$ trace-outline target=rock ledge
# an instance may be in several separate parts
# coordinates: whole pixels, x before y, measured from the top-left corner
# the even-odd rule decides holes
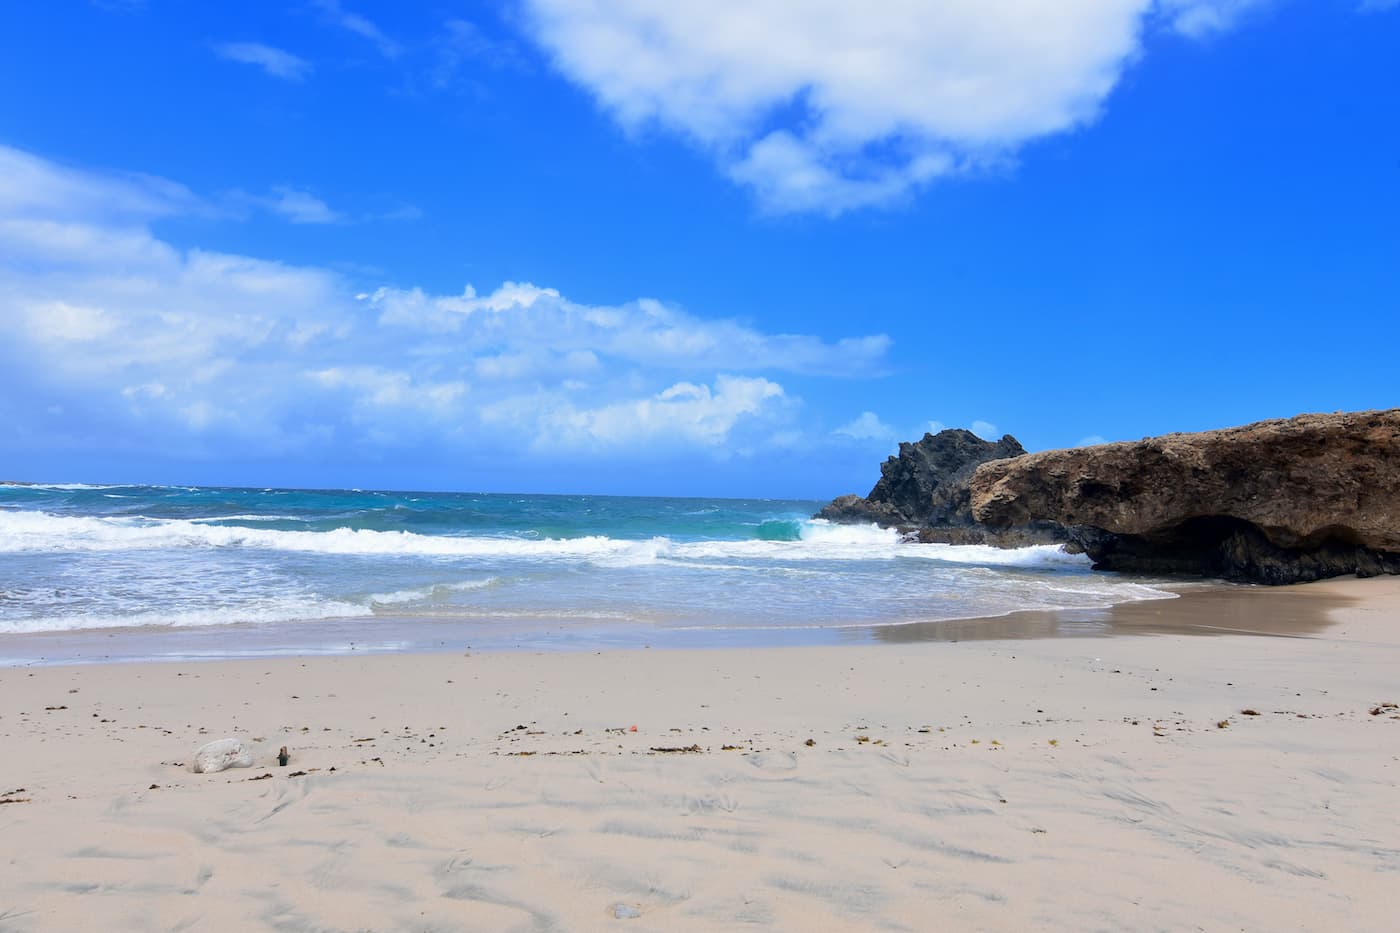
[[[999,530],[1046,520],[1073,527],[1072,536],[1101,569],[1154,573],[1182,573],[1274,584],[1301,582],[1346,574],[1400,573],[1400,408],[1383,411],[1306,415],[1219,430],[1033,454],[982,464],[968,480],[972,519]]]

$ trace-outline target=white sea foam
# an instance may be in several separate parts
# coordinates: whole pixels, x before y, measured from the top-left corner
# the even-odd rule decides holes
[[[414,610],[403,612],[404,617],[419,618],[445,618],[478,622],[527,621],[553,623],[568,623],[573,622],[592,623],[599,622],[632,623],[649,621],[645,614],[619,610],[546,607],[542,608],[488,608],[454,607],[450,611]]]
[[[464,592],[491,587],[500,581],[498,577],[488,577],[484,579],[435,584],[425,587],[373,594],[369,598],[372,603],[378,605],[395,605],[427,601],[449,593]]]
[[[910,556],[951,563],[1025,569],[1048,569],[1065,568],[1088,569],[1093,562],[1084,554],[1070,554],[1058,545],[1034,545],[1011,549],[1005,549],[984,545],[955,545],[931,543],[913,548],[904,553]]]
[[[397,555],[487,557],[602,557],[651,546],[646,542],[623,541],[597,536],[569,539],[526,540],[510,537],[463,537],[422,535],[400,531],[383,531],[342,528],[326,531],[291,531],[212,525],[196,520],[156,520],[133,518],[102,518],[55,515],[49,513],[16,511],[0,513],[0,552],[49,551],[116,551],[195,548],[246,548],[340,555]]]
[[[734,560],[837,561],[915,558],[949,563],[1023,569],[1086,570],[1090,562],[1082,555],[1069,555],[1056,546],[1037,546],[1008,550],[990,547],[907,543],[897,532],[872,525],[834,525],[818,519],[802,524],[800,541],[779,541],[755,539],[678,542],[664,536],[632,541],[596,535],[576,538],[532,538],[501,536],[438,536],[408,532],[342,528],[324,531],[279,530],[210,524],[221,519],[161,519],[69,516],[30,511],[0,511],[0,552],[76,552],[206,548],[241,548],[335,555],[390,555],[463,558],[585,561],[608,567],[643,566],[665,560],[730,561]]]
[[[121,488],[130,488],[119,484],[83,484],[79,483],[57,484],[25,483],[1,486],[0,488],[31,489],[62,491],[102,490]],[[161,488],[159,487],[147,487],[151,488]]]
[[[338,618],[366,617],[372,615],[372,607],[340,600],[304,598],[269,598],[249,606],[215,606],[174,610],[152,610],[129,613],[89,613],[0,619],[0,634],[26,634],[121,628],[186,628],[191,627],[281,623]]]
[[[299,522],[308,522],[314,519],[304,516],[265,514],[235,514],[192,518],[187,521],[203,524],[231,521],[262,522],[276,522],[280,521]]]
[[[803,523],[801,530],[802,540],[828,544],[842,544],[894,546],[902,543],[903,539],[899,532],[890,528],[882,528],[873,524],[836,524],[823,519],[813,519]]]

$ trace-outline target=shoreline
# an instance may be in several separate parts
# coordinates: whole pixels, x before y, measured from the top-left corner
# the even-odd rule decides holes
[[[103,628],[57,632],[13,633],[0,636],[0,670],[81,664],[183,663],[283,658],[450,654],[469,650],[480,653],[582,653],[635,650],[757,650],[912,643],[1086,638],[1172,634],[1215,635],[1223,633],[1307,637],[1326,630],[1328,611],[1346,605],[1346,579],[1341,588],[1319,588],[1319,583],[1266,587],[1212,581],[1158,582],[1151,585],[1171,596],[1125,602],[1102,608],[1012,610],[1000,615],[918,622],[772,627],[673,628],[640,624],[628,630],[605,632],[577,622],[550,630],[519,630],[503,624],[500,631],[486,631],[477,623],[455,627],[452,619],[406,616],[330,619],[301,622],[160,628]],[[236,651],[223,646],[231,639],[241,644]],[[1210,616],[1216,623],[1198,623],[1200,616]]]
[[[1400,826],[1393,804],[1400,766],[1394,672],[1400,668],[1400,578],[1379,578],[1246,591],[1246,627],[1260,632],[1291,599],[1306,616],[1326,603],[1330,624],[1307,638],[1231,634],[924,642],[762,650],[447,653],[0,669],[0,800],[0,826],[11,854],[0,880],[0,920],[12,931],[71,929],[99,911],[109,928],[408,929],[597,928],[613,924],[620,904],[638,929],[925,927],[932,907],[950,928],[1390,928]],[[195,748],[228,734],[252,743],[255,767],[205,775],[188,771]],[[1200,625],[1240,627],[1228,602],[1195,601]],[[283,744],[293,756],[287,769],[274,760]]]

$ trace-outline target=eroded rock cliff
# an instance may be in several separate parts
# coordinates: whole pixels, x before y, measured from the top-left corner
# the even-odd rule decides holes
[[[994,528],[1021,526],[1040,519],[1075,527],[1073,538],[1102,569],[1157,573],[1185,573],[1265,583],[1293,583],[1346,574],[1400,573],[1400,409],[1302,416],[1220,430],[1034,454],[980,465],[968,482],[972,517]]]

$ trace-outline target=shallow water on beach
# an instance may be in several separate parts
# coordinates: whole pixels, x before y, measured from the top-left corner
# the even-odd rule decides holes
[[[1009,550],[905,542],[892,530],[831,524],[809,518],[821,503],[801,501],[124,486],[0,486],[0,664],[33,660],[35,639],[71,655],[74,648],[122,656],[175,654],[226,657],[248,654],[421,649],[434,643],[555,649],[651,644],[768,644],[865,639],[876,626],[919,625],[998,616],[1021,610],[1091,609],[1173,596],[1150,581],[1092,572],[1086,559],[1049,545]]]

